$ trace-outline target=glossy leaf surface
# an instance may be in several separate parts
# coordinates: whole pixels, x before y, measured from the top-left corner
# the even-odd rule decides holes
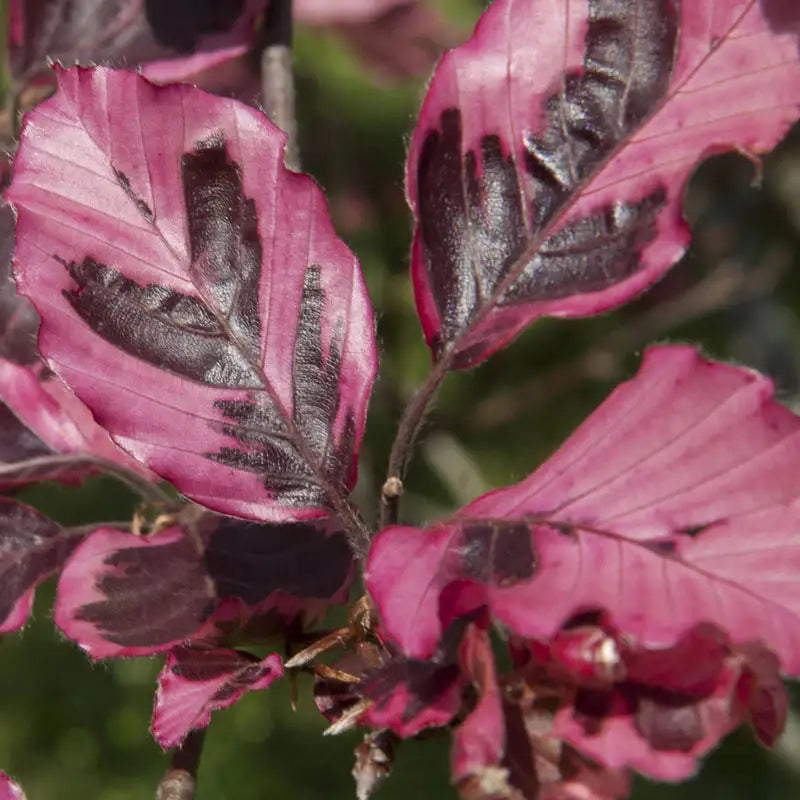
[[[309,523],[260,525],[210,514],[185,527],[175,526],[146,537],[107,528],[96,530],[75,553],[61,573],[54,616],[56,624],[93,658],[144,655],[167,650],[188,640],[219,644],[244,629],[252,636],[282,635],[294,620],[316,619],[330,603],[344,602],[352,575],[353,559],[342,533],[328,534]]]
[[[247,692],[268,688],[273,681],[284,674],[280,656],[272,654],[261,660],[251,654],[235,650],[180,647],[172,651],[159,677],[152,726],[153,735],[162,748],[167,749],[178,746],[191,730],[208,726],[212,711],[230,707]]]
[[[255,109],[184,86],[156,87],[132,73],[95,68],[60,71],[60,91],[26,118],[9,198],[18,212],[15,264],[19,289],[33,300],[42,317],[39,345],[45,357],[122,447],[199,503],[220,511],[258,519],[279,520],[320,517],[341,504],[355,477],[357,451],[376,365],[372,315],[357,260],[333,232],[321,192],[312,181],[283,167],[284,135]]]
[[[64,528],[30,508],[8,498],[0,498],[0,634],[17,630],[24,625],[29,615],[36,585],[55,573],[85,536],[85,531]]]
[[[692,627],[707,621],[728,632],[734,644],[760,640],[779,656],[782,668],[793,675],[800,671],[800,522],[796,476],[800,468],[800,419],[772,399],[772,383],[755,372],[704,360],[690,347],[661,347],[648,350],[638,376],[619,386],[551,459],[520,484],[487,494],[462,509],[455,517],[426,531],[397,527],[383,531],[374,542],[367,566],[367,584],[388,634],[410,655],[423,658],[435,648],[442,630],[455,618],[483,604],[514,633],[527,638],[548,639],[575,613],[606,611],[616,629],[634,637],[645,647],[670,647]]]
[[[417,223],[411,263],[417,303],[425,335],[436,359],[447,357],[449,366],[468,367],[481,361],[542,315],[577,317],[597,313],[619,305],[654,282],[684,251],[689,233],[681,217],[682,192],[687,177],[701,156],[727,147],[759,152],[774,146],[798,114],[800,103],[800,59],[794,26],[800,18],[800,6],[794,3],[723,0],[713,3],[677,3],[672,0],[587,0],[583,2],[498,0],[487,9],[470,41],[445,56],[431,82],[411,144],[407,176],[408,195]]]

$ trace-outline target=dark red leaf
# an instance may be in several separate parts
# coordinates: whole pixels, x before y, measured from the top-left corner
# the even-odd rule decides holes
[[[651,284],[681,256],[689,237],[681,216],[681,198],[686,179],[701,155],[727,147],[759,152],[774,146],[798,114],[800,103],[800,59],[790,25],[800,20],[800,5],[786,4],[780,26],[771,22],[767,2],[724,0],[709,4],[655,0],[565,2],[561,0],[498,0],[489,6],[470,41],[445,56],[431,82],[410,147],[407,178],[409,199],[418,224],[411,258],[417,304],[426,337],[437,360],[448,354],[448,366],[467,367],[482,361],[541,315],[584,316],[618,306]]]
[[[218,644],[240,636],[261,638],[286,632],[297,619],[314,620],[332,603],[345,601],[353,569],[352,554],[343,535],[308,523],[261,525],[209,514],[182,527],[176,526],[144,538],[108,528],[96,530],[76,552],[61,573],[54,616],[58,626],[93,658],[144,655],[166,650],[190,640]]]
[[[550,460],[520,484],[485,495],[464,508],[449,521],[424,531],[407,528],[388,528],[375,539],[366,568],[366,582],[387,634],[409,655],[422,659],[434,651],[444,626],[467,609],[488,605],[493,616],[521,637],[549,641],[572,616],[591,611],[606,611],[612,627],[648,648],[669,648],[695,626],[708,622],[728,633],[735,644],[760,640],[778,655],[785,672],[800,673],[800,538],[800,489],[795,478],[800,470],[800,419],[772,399],[772,384],[755,372],[706,361],[688,346],[649,349],[637,378],[620,386]]]
[[[0,497],[0,634],[17,630],[24,625],[29,615],[36,585],[56,573],[85,535],[82,530],[63,528],[34,510],[15,501]]]
[[[18,212],[15,260],[19,288],[33,300],[43,317],[39,345],[50,363],[122,447],[195,500],[222,512],[275,521],[318,517],[340,508],[355,478],[357,453],[376,365],[372,315],[358,262],[333,232],[321,192],[310,180],[283,167],[284,135],[255,109],[184,86],[155,87],[134,73],[99,69],[60,71],[60,92],[26,117],[9,198]]]
[[[246,692],[265,689],[276,679],[284,675],[281,660],[277,654],[272,654],[261,660],[245,651],[180,647],[172,651],[159,677],[152,726],[152,733],[161,747],[167,749],[178,746],[192,729],[203,728],[208,725],[212,711],[229,707],[239,700]]]
[[[250,45],[258,16],[268,4],[268,0],[124,0],[11,0],[9,37],[12,74],[20,86],[36,80],[51,80],[52,74],[48,67],[48,59],[70,64],[113,64],[130,68],[147,63],[151,78],[163,81],[183,80],[246,51]]]
[[[470,619],[465,617],[456,621],[446,630],[436,651],[427,659],[417,659],[394,653],[385,658],[383,665],[365,679],[362,690],[363,696],[374,701],[361,718],[374,728],[389,728],[403,738],[414,736],[427,727],[440,727],[448,723],[460,708],[463,682],[459,662],[459,646]]]
[[[417,660],[398,657],[390,660],[368,681],[363,690],[364,696],[374,701],[361,718],[373,728],[389,728],[403,738],[415,736],[425,728],[445,726],[456,714],[461,704],[461,682],[457,663],[443,663],[440,659]]]

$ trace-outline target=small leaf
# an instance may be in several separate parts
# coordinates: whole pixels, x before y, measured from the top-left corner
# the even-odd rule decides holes
[[[800,5],[783,2],[782,25],[773,24],[765,2],[722,0],[711,4],[654,0],[564,2],[560,0],[496,0],[485,12],[471,40],[444,56],[431,83],[411,142],[407,173],[408,195],[417,223],[412,255],[412,271],[419,315],[434,357],[460,369],[481,362],[541,315],[575,317],[598,313],[625,302],[659,278],[683,253],[689,234],[680,216],[684,183],[701,155],[728,147],[759,153],[775,145],[797,116],[800,105],[800,57],[791,24],[800,21]]]
[[[786,673],[800,673],[800,515],[800,492],[795,477],[800,469],[800,419],[772,399],[772,383],[755,372],[706,361],[689,347],[650,348],[637,378],[619,386],[550,460],[520,484],[483,495],[449,520],[426,531],[398,527],[385,530],[374,540],[365,579],[387,634],[408,654],[422,659],[435,649],[443,628],[459,615],[487,604],[493,616],[523,638],[549,640],[575,613],[606,612],[613,627],[649,648],[671,647],[693,627],[708,622],[727,632],[736,645],[759,640],[776,653]]]
[[[85,535],[81,530],[64,528],[30,508],[8,498],[0,498],[0,633],[14,632],[24,625],[29,615],[36,585],[56,573]]]
[[[229,514],[275,521],[316,517],[341,509],[355,478],[357,453],[376,365],[372,314],[357,261],[332,230],[321,192],[310,180],[283,167],[284,135],[257,110],[183,86],[155,87],[133,73],[96,69],[59,71],[60,92],[26,117],[9,198],[18,212],[15,262],[19,286],[34,302],[43,318],[39,342],[43,354],[119,445],[200,504]],[[164,129],[165,113],[173,123]]]
[[[456,621],[445,631],[439,646],[429,659],[409,658],[401,654],[393,654],[385,659],[383,665],[364,680],[363,694],[373,702],[363,715],[363,721],[375,728],[389,728],[403,738],[414,736],[425,728],[444,726],[454,717],[461,705],[462,676],[459,661],[459,644],[469,623],[469,616]]]
[[[307,621],[319,617],[330,603],[345,601],[353,570],[353,558],[344,536],[307,523],[260,525],[208,514],[184,527],[174,526],[146,538],[108,528],[96,530],[75,553],[61,573],[54,615],[57,626],[94,658],[145,655],[166,650],[190,640],[215,644],[226,641],[237,633],[262,636],[283,634],[298,617]]]
[[[730,653],[717,671],[713,686],[700,696],[637,683],[635,677],[608,689],[579,689],[570,703],[562,707],[556,715],[551,735],[563,739],[592,759],[613,769],[630,767],[659,780],[679,781],[691,776],[697,769],[698,758],[716,746],[720,740],[744,720],[769,719],[766,742],[772,744],[784,727],[788,700],[779,674],[777,659],[761,647],[751,647],[743,651]],[[667,652],[665,657],[673,659],[675,676],[687,665]],[[650,651],[649,655],[655,660],[659,651]]]
[[[192,729],[203,728],[209,724],[211,712],[234,705],[246,692],[267,689],[275,679],[284,676],[280,657],[274,653],[261,660],[251,654],[236,650],[206,649],[180,647],[172,650],[159,678],[151,730],[157,742],[165,750],[179,745]]]

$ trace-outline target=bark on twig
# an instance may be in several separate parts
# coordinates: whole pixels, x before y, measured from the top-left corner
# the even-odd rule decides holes
[[[265,113],[271,121],[287,134],[287,141],[285,153],[285,166],[294,171],[300,171],[300,161],[297,137],[297,126],[295,110],[295,93],[292,60],[292,0],[272,0],[267,14],[264,30],[264,45],[261,56],[262,99]]]

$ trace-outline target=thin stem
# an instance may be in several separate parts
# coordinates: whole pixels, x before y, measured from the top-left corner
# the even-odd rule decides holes
[[[295,110],[295,92],[292,62],[292,0],[272,0],[267,11],[263,33],[263,48],[261,58],[262,99],[267,117],[287,134],[287,140],[285,152],[285,164],[288,169],[300,171],[300,160],[297,136],[297,124]]]
[[[197,781],[197,773],[205,737],[205,729],[191,731],[181,746],[173,752],[170,766],[159,784],[156,794],[156,800],[194,800]]]
[[[396,524],[398,519],[400,495],[402,495],[403,483],[416,440],[420,431],[427,411],[452,365],[455,354],[455,349],[444,352],[436,363],[425,381],[414,394],[404,410],[392,447],[389,459],[387,479],[383,486],[381,498],[381,527]]]

